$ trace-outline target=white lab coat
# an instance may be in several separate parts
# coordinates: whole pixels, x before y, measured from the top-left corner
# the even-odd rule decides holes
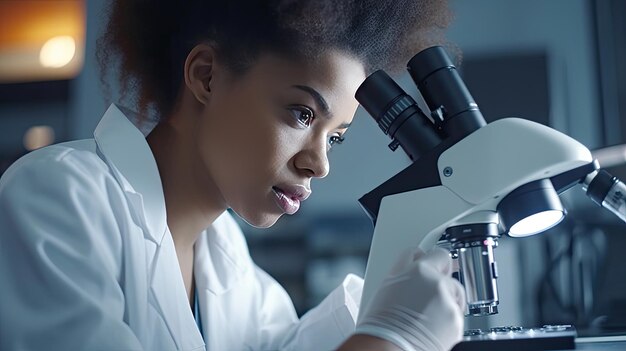
[[[167,226],[165,205],[160,178],[154,158],[144,136],[116,105],[111,105],[95,130],[94,138],[55,145],[32,152],[16,162],[0,179],[0,350],[225,350],[327,350],[337,347],[354,329],[362,285],[361,278],[350,276],[316,308],[298,321],[290,298],[278,283],[251,261],[242,231],[227,211],[201,234],[195,246],[194,271],[203,328],[204,341],[197,327],[186,294],[171,235]]]

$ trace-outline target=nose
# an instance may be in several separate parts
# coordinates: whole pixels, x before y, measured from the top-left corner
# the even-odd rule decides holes
[[[305,146],[296,156],[294,160],[294,163],[297,170],[304,173],[306,177],[325,178],[329,172],[329,163],[327,155],[327,147],[325,138],[318,138],[322,140],[310,141]]]

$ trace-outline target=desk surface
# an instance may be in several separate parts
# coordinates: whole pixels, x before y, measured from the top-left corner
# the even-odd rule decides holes
[[[576,350],[595,351],[626,351],[626,336],[610,336],[608,337],[600,337],[578,338],[576,340]]]
[[[576,350],[595,351],[626,351],[626,342],[604,342],[600,343],[576,344]]]

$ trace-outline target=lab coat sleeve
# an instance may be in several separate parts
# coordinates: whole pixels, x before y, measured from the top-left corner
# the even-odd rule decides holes
[[[344,279],[343,283],[336,288],[317,306],[308,312],[302,317],[297,325],[292,328],[283,342],[279,350],[292,351],[312,351],[335,350],[354,332],[363,286],[363,279],[355,275],[351,274]]]
[[[0,350],[141,350],[140,342],[124,321],[124,294],[118,282],[121,258],[121,236],[111,205],[111,199],[122,194],[114,185],[113,180],[104,169],[105,165],[94,154],[82,155],[80,150],[60,154],[28,155],[7,171],[0,185]]]

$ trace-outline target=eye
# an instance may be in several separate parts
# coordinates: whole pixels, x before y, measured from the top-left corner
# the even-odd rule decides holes
[[[305,106],[292,106],[288,109],[293,116],[301,126],[306,127],[310,127],[314,119],[314,115],[313,111],[309,108]]]
[[[332,135],[334,136],[330,136],[328,143],[329,145],[329,149],[333,146],[337,144],[342,144],[346,138],[341,135]]]

